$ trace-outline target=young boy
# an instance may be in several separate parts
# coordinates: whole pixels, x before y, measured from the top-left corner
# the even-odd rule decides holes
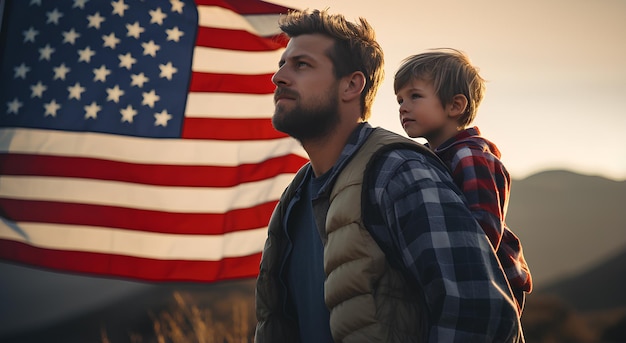
[[[532,289],[532,280],[518,237],[506,226],[505,221],[510,189],[510,177],[500,158],[500,152],[494,143],[480,136],[479,127],[470,127],[483,96],[485,86],[483,79],[464,53],[453,49],[438,49],[406,58],[395,75],[394,88],[399,106],[400,122],[410,138],[425,138],[429,147],[448,165],[454,180],[466,196],[470,209],[491,242],[503,267],[512,290],[516,298],[518,310],[520,315],[523,309],[525,297]]]

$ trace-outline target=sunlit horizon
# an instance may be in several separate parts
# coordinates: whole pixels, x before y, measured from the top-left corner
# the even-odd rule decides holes
[[[475,125],[479,127],[486,138],[493,141],[502,152],[502,159],[514,179],[522,179],[544,170],[566,170],[585,175],[595,175],[618,181],[626,180],[626,155],[622,138],[626,122],[622,102],[626,89],[626,43],[626,1],[611,1],[559,0],[548,2],[538,0],[511,2],[488,0],[477,2],[462,2],[447,0],[435,2],[388,0],[384,6],[375,2],[316,0],[278,0],[273,2],[294,8],[327,9],[332,13],[343,13],[348,20],[367,19],[376,31],[377,38],[385,53],[385,79],[377,94],[370,123],[404,135],[398,120],[398,108],[392,86],[394,73],[404,58],[433,48],[450,47],[465,51],[487,81],[485,98],[479,108]]]

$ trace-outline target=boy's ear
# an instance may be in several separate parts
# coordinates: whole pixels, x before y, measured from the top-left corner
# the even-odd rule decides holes
[[[466,109],[468,105],[468,101],[466,97],[465,96],[461,94],[457,94],[452,98],[452,102],[451,103],[448,107],[449,107],[449,115],[452,117],[457,117],[465,113]]]
[[[361,94],[364,89],[366,82],[364,74],[360,71],[356,71],[344,77],[344,82],[341,83],[342,89],[340,89],[341,93],[341,99],[348,101],[354,99],[355,97],[360,99]]]

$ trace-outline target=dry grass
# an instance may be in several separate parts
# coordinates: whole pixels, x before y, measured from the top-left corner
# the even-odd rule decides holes
[[[130,332],[129,339],[131,343],[187,343],[191,342],[204,343],[253,343],[253,334],[251,326],[251,315],[248,302],[244,299],[237,299],[230,301],[232,317],[221,319],[215,318],[210,308],[201,308],[194,303],[190,295],[176,291],[172,294],[176,304],[174,308],[155,313],[149,312],[153,331],[150,335]],[[101,328],[101,343],[112,343],[107,336],[106,329]]]
[[[129,323],[134,329],[122,330],[121,338],[118,330],[117,340],[125,342],[142,343],[253,343],[254,328],[253,297],[245,292],[228,292],[207,296],[203,293],[194,294],[173,290],[170,304],[165,309],[158,311],[146,311],[140,326]],[[527,343],[558,343],[562,342],[575,343],[607,343],[624,342],[626,337],[623,329],[618,330],[621,323],[626,323],[626,308],[621,307],[610,310],[580,313],[558,297],[537,294],[530,298],[525,308],[522,320]],[[112,332],[107,333],[103,326],[100,331],[100,342],[105,343],[117,343]]]
[[[624,342],[623,338],[618,340],[605,338],[607,330],[619,324],[620,320],[624,321],[626,317],[626,308],[621,307],[617,308],[591,312],[580,312],[575,310],[559,297],[551,295],[534,295],[528,302],[523,314],[522,321],[527,343],[558,343],[562,342],[573,343],[611,343]]]

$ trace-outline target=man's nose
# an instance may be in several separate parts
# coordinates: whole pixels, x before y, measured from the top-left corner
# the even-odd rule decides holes
[[[287,84],[287,80],[284,69],[281,67],[273,74],[272,78],[272,82],[276,85],[283,85]]]

